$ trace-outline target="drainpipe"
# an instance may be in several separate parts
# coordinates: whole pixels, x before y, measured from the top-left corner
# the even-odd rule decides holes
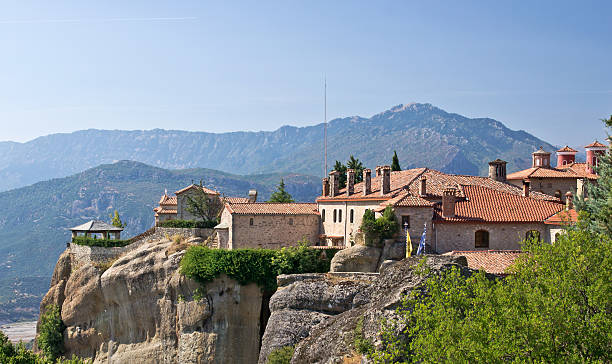
[[[344,239],[345,247],[349,246],[346,244],[348,243],[347,238],[347,222],[348,218],[349,218],[347,209],[348,203],[349,202],[345,201],[344,221]]]

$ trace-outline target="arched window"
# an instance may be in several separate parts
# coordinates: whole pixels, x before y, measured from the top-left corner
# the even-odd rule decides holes
[[[354,221],[354,211],[352,208],[350,211],[350,223],[353,223]]]
[[[567,165],[567,163],[568,165],[567,160],[563,160],[562,165]]]
[[[325,209],[322,209],[321,214],[322,223],[323,222],[325,222]]]
[[[561,235],[558,231],[556,234],[555,232],[555,242],[558,240]]]
[[[531,230],[526,232],[526,240],[540,240],[540,232],[536,230]]]
[[[337,220],[337,211],[335,208],[333,211],[333,222],[335,223]]]
[[[341,222],[342,222],[342,210],[338,210],[339,214],[338,215],[338,221]]]
[[[475,232],[475,248],[488,248],[489,246],[489,232],[485,230],[479,230]]]

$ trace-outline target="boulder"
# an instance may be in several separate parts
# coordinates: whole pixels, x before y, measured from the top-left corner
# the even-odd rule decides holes
[[[359,245],[357,245],[352,247],[342,250],[335,254],[331,262],[330,272],[376,272],[378,267],[378,263],[383,249],[374,247]]]
[[[387,239],[383,241],[384,245],[380,261],[391,260],[403,260],[406,256],[406,243],[403,241],[397,241],[394,239]]]

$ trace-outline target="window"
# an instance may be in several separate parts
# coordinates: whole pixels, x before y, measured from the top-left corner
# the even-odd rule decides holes
[[[526,232],[526,239],[529,240],[540,240],[540,232],[536,230],[531,230]]]
[[[342,210],[338,210],[339,214],[338,212],[338,222],[342,222]]]
[[[567,165],[567,160],[563,160],[562,165]]]
[[[293,218],[289,218],[289,225],[293,225]]]
[[[555,234],[555,238],[554,242],[555,242],[559,239],[560,235],[560,233],[558,232],[556,233]]]
[[[595,157],[592,157],[592,164],[593,166],[597,166],[597,157],[593,156]]]
[[[322,222],[325,222],[325,209],[322,209],[321,212],[321,216]]]
[[[352,208],[350,211],[350,223],[353,223],[354,221],[354,211]]]
[[[410,226],[410,216],[408,215],[402,215],[401,227],[399,227],[403,229],[408,228],[409,230]]]
[[[554,195],[556,198],[561,198],[561,191],[559,190],[557,190]]]
[[[337,211],[335,208],[333,211],[333,222],[336,223],[337,221]]]
[[[252,225],[250,226],[254,225],[254,220],[255,219],[251,218],[249,220],[249,225]]]
[[[489,246],[489,232],[485,230],[479,230],[475,232],[475,248],[488,248]]]

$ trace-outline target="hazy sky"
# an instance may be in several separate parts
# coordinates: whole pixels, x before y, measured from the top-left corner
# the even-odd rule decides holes
[[[26,141],[41,135],[89,128],[122,129],[168,128],[216,132],[242,130],[273,130],[285,124],[304,126],[323,121],[323,74],[328,76],[328,118],[356,115],[369,116],[404,102],[429,102],[444,109],[470,117],[490,117],[501,121],[513,129],[524,129],[552,143],[579,146],[606,135],[599,119],[612,114],[612,1],[591,2],[533,1],[417,1],[251,1],[247,2],[205,1],[0,1],[0,140]]]

